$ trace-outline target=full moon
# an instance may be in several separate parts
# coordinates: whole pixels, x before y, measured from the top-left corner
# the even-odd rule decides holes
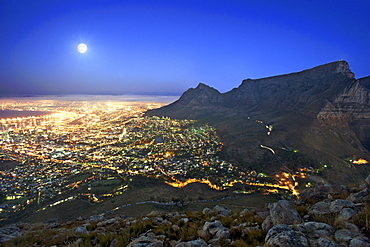
[[[82,44],[79,44],[77,50],[78,48],[78,52],[83,53],[85,53],[87,51],[87,47],[84,43],[80,43]]]

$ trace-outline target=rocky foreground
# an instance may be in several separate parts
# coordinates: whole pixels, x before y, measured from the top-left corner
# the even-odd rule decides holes
[[[302,194],[300,200],[292,201],[283,200],[270,204],[265,208],[251,210],[245,209],[240,212],[234,212],[222,206],[216,206],[212,209],[204,208],[202,212],[173,212],[169,213],[159,212],[153,212],[147,215],[136,219],[123,216],[112,218],[100,216],[92,216],[86,219],[80,218],[75,221],[63,222],[53,219],[43,223],[34,224],[20,223],[0,228],[0,241],[3,246],[107,246],[111,247],[122,246],[140,247],[147,246],[156,247],[164,246],[187,247],[203,246],[207,247],[218,246],[297,246],[334,247],[338,246],[361,247],[370,246],[370,228],[369,224],[370,216],[370,176],[358,187],[350,188],[343,186],[322,186]]]

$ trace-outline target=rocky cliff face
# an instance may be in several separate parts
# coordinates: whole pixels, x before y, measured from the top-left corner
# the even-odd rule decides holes
[[[302,111],[302,108],[308,107],[316,101],[322,101],[322,99],[328,99],[333,100],[335,96],[350,85],[355,82],[354,75],[349,69],[348,63],[343,61],[336,62],[324,65],[308,70],[297,73],[254,80],[250,79],[244,80],[240,86],[226,93],[222,94],[215,89],[201,83],[194,89],[192,88],[188,90],[181,96],[179,100],[170,105],[170,109],[181,106],[198,107],[205,107],[209,106],[230,108],[234,109],[238,108],[247,110],[257,106],[260,108],[266,107],[271,108],[276,108],[287,107],[291,109]],[[168,111],[155,110],[155,112],[166,114],[174,114]],[[363,85],[358,83],[358,87],[363,88]]]
[[[291,110],[303,111],[313,103],[323,98],[330,98],[337,94],[341,90],[354,80],[353,73],[349,70],[348,63],[342,61],[320,66],[312,69],[297,73],[261,79],[255,80],[248,79],[243,81],[239,87],[225,94],[229,100],[231,107],[256,106],[260,108],[268,107],[279,108],[285,107]]]
[[[369,159],[370,141],[370,83],[370,77],[356,80],[346,61],[337,61],[300,72],[255,80],[250,79],[244,80],[239,87],[223,94],[212,88],[200,83],[197,88],[186,91],[179,100],[165,107],[148,112],[147,115],[153,115],[168,116],[174,118],[189,118],[198,119],[210,122],[215,125],[225,144],[225,152],[232,156],[235,151],[247,161],[251,162],[267,150],[260,149],[261,144],[273,148],[277,153],[284,149],[282,145],[301,150],[315,159],[324,160],[328,162],[339,162],[344,161],[340,158],[346,155],[366,158]],[[250,120],[257,120],[274,126],[274,130],[266,136],[265,125],[257,126],[255,121]]]

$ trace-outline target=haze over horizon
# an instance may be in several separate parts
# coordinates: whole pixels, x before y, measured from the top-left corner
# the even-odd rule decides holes
[[[149,1],[145,0],[135,1],[47,1],[43,0],[37,1],[0,1],[0,95],[25,94],[140,94],[179,95],[185,90],[202,82],[213,87],[221,92],[225,92],[240,85],[242,80],[248,78],[255,79],[297,72],[341,59],[347,61],[356,78],[369,76],[368,59],[370,55],[370,32],[368,28],[370,3],[365,0],[350,4],[346,1],[327,2],[317,1],[304,2],[246,1],[233,0],[229,1]],[[87,53],[78,53],[77,46],[84,42],[88,48]]]

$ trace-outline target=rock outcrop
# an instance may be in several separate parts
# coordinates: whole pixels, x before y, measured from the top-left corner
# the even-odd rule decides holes
[[[295,210],[287,200],[281,200],[280,202],[274,203],[270,205],[270,215],[273,225],[283,224],[287,224],[289,225],[294,224],[298,224],[302,222],[302,219],[298,212]]]
[[[59,222],[55,219],[49,220],[41,224],[29,224],[21,223],[0,228],[0,241],[6,246],[7,242],[20,245],[56,245],[81,246],[90,245],[97,246],[101,245],[113,247],[123,246],[138,247],[160,247],[164,246],[185,247],[240,246],[258,246],[273,247],[277,246],[326,247],[359,247],[370,246],[370,229],[368,225],[369,217],[370,200],[366,199],[370,195],[368,191],[370,175],[362,185],[347,190],[354,191],[348,195],[348,199],[354,198],[360,189],[362,194],[360,203],[355,203],[349,200],[328,198],[328,192],[338,196],[336,190],[341,191],[345,186],[326,187],[315,192],[324,194],[320,198],[326,198],[311,205],[305,203],[301,200],[292,201],[282,200],[268,205],[268,209],[244,210],[238,213],[221,206],[206,208],[201,212],[183,213],[176,212],[166,213],[155,211],[145,216],[134,219],[125,216],[110,218],[105,218],[101,216],[94,216],[86,219],[80,218],[75,222]],[[295,208],[304,206],[308,207],[302,218]],[[60,242],[54,242],[57,238]]]

